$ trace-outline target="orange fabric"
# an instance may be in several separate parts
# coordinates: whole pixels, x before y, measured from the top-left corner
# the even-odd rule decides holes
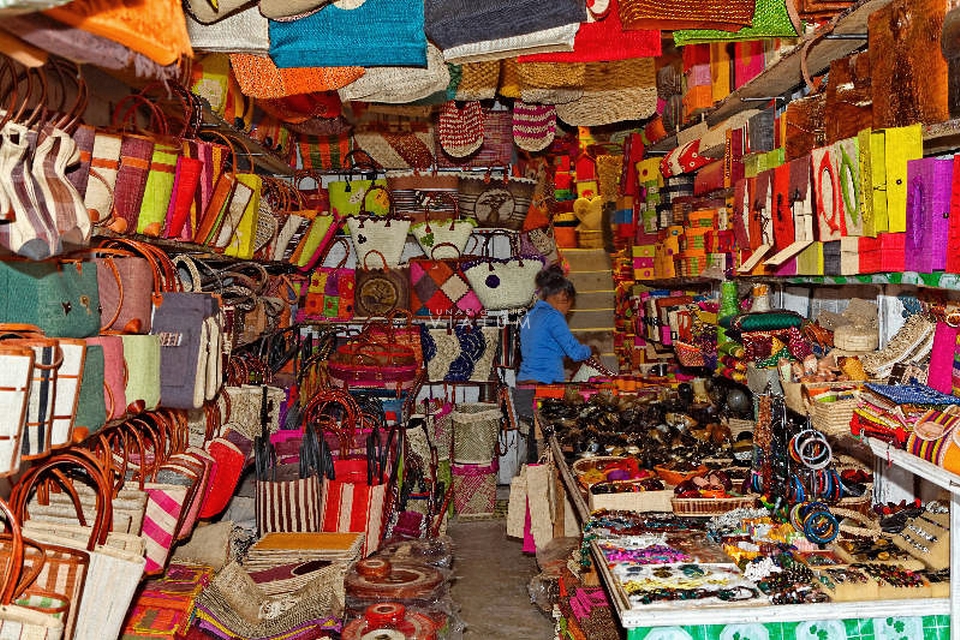
[[[246,54],[229,54],[234,73],[241,90],[245,95],[256,98],[277,99],[294,95],[337,90],[353,82],[363,76],[365,70],[361,67],[311,67],[279,69],[269,56]]]
[[[135,3],[119,3],[114,0],[74,0],[68,4],[48,10],[43,13],[61,22],[117,42],[148,57],[163,66],[174,64],[184,56],[192,58],[193,54],[187,30],[181,0],[140,0]]]

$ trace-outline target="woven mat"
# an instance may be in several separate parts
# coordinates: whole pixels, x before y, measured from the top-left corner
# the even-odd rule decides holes
[[[506,519],[508,500],[497,499],[493,513],[487,514],[455,514],[454,519],[459,521],[468,522],[484,521]]]

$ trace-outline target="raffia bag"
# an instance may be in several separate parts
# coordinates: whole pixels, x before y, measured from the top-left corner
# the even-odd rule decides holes
[[[477,62],[461,64],[461,76],[454,97],[458,101],[490,100],[495,98],[499,81],[501,61],[499,60]]]
[[[451,416],[453,431],[453,460],[458,464],[489,464],[495,456],[500,429],[501,409],[496,403],[459,403]]]
[[[619,7],[620,18],[624,28],[628,30],[643,29],[657,29],[670,30],[707,28],[737,30],[752,24],[754,13],[754,3],[750,0],[621,0]]]

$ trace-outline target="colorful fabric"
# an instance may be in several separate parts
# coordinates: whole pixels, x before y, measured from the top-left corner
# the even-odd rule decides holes
[[[209,583],[213,575],[213,569],[205,566],[178,564],[171,564],[163,576],[147,581],[132,605],[130,614],[126,620],[122,637],[126,640],[138,640],[167,639],[186,633],[193,619],[194,599]]]

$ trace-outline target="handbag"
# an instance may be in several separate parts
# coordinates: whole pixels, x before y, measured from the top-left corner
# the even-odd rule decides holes
[[[160,379],[161,343],[159,335],[122,335],[124,362],[127,373],[126,384],[124,388],[124,394],[129,405],[142,406],[147,410],[155,409],[159,405],[161,388]]]
[[[361,334],[359,338],[338,347],[327,363],[327,371],[334,384],[347,389],[354,388],[397,390],[410,388],[418,376],[421,366],[412,348],[397,344],[376,342],[372,336]]]
[[[536,180],[510,177],[506,172],[502,180],[493,179],[489,174],[485,176],[476,176],[463,173],[460,178],[460,208],[463,216],[476,219],[480,228],[501,228],[515,230],[522,229],[536,186]]]
[[[170,408],[192,409],[199,408],[204,402],[206,391],[206,369],[208,361],[207,351],[210,339],[209,326],[204,321],[218,312],[219,304],[213,295],[200,293],[166,293],[155,311],[151,332],[160,337],[160,401],[162,406]]]
[[[354,315],[359,318],[376,317],[385,317],[397,310],[409,310],[409,267],[390,268],[382,254],[376,250],[371,250],[366,254],[361,268],[357,269],[355,273],[356,278]],[[380,258],[383,266],[378,268],[371,268],[368,263],[369,256],[375,254]]]
[[[372,216],[367,213],[365,204],[368,196],[375,191],[382,191],[388,194],[384,186],[374,186],[366,193],[359,215],[350,217],[346,221],[356,253],[358,263],[365,263],[370,253],[377,252],[383,260],[386,268],[396,268],[400,262],[411,223],[409,218],[397,216],[391,212],[386,216]]]
[[[376,551],[380,545],[389,513],[388,483],[385,478],[371,476],[368,459],[345,459],[333,461],[333,477],[324,477],[321,492],[321,532],[355,532],[364,534],[360,555],[365,557]]]
[[[102,336],[86,339],[88,347],[96,345],[103,349],[103,393],[107,420],[114,420],[123,417],[127,410],[127,403],[125,391],[127,372],[123,352],[123,341],[120,336],[110,335],[102,335]]]
[[[428,215],[438,219],[444,219],[457,212],[459,178],[458,174],[448,173],[393,170],[386,173],[387,188],[396,214],[412,218],[413,224],[425,221]]]
[[[0,246],[13,253],[32,260],[41,260],[61,253],[63,248],[55,223],[44,208],[38,206],[35,183],[28,163],[31,146],[36,144],[36,132],[9,119],[0,131],[0,185],[1,199],[6,201],[4,216],[12,219],[0,227]]]
[[[499,404],[486,402],[458,403],[451,414],[453,432],[452,459],[456,464],[473,464],[488,465],[495,458],[501,426],[502,412]]]
[[[97,266],[97,274],[98,292],[101,310],[101,331],[114,331],[126,333],[149,333],[151,326],[154,295],[157,291],[157,278],[149,261],[127,250],[102,248],[91,251],[92,260]]]
[[[409,260],[410,286],[410,309],[414,315],[435,317],[452,315],[479,316],[483,311],[484,307],[470,285],[462,269],[463,260],[457,251],[457,258],[439,258],[434,256],[436,249],[447,249],[451,252],[455,252],[456,246],[443,247],[440,243],[431,248],[429,258],[416,257]]]
[[[26,568],[24,564],[24,542],[21,529],[15,516],[6,502],[0,500],[0,508],[5,520],[5,527],[9,533],[10,556],[6,560],[2,579],[3,591],[0,597],[0,632],[4,637],[43,640],[60,640],[64,632],[64,615],[51,615],[48,611],[38,610],[40,607],[16,603],[23,595],[23,586],[27,582],[22,580]],[[45,560],[45,556],[40,559]]]
[[[387,186],[385,178],[375,177],[382,169],[365,150],[356,149],[348,153],[344,161],[347,166],[338,179],[330,181],[327,186],[331,211],[343,218],[359,214],[363,208],[368,214],[381,215],[387,214],[390,208],[390,200],[381,193],[370,202],[366,202],[366,194],[375,186]]]
[[[89,566],[85,577],[83,594],[110,593],[111,598],[83,597],[76,610],[76,625],[73,637],[77,640],[92,640],[119,635],[128,609],[143,574],[144,560],[141,551],[128,551],[121,548],[106,546],[113,519],[110,484],[101,467],[90,456],[78,452],[58,454],[35,467],[22,477],[11,493],[11,510],[25,520],[24,529],[29,537],[42,543],[55,544],[72,549],[85,551],[89,557]],[[97,496],[96,517],[92,525],[76,528],[83,537],[78,539],[67,532],[68,527],[26,520],[27,501],[40,481],[60,470],[81,472],[91,484]],[[61,479],[65,474],[57,474]]]
[[[536,276],[543,267],[543,259],[539,257],[522,257],[496,258],[492,257],[491,237],[485,237],[482,256],[465,259],[462,265],[464,274],[485,309],[492,310],[525,308],[530,305],[536,290]]]
[[[478,222],[472,218],[461,218],[459,209],[455,199],[453,213],[448,217],[441,214],[434,214],[434,221],[430,221],[431,213],[428,208],[424,213],[424,221],[410,225],[410,232],[417,241],[424,253],[434,259],[449,258],[460,258]],[[439,252],[434,251],[439,248]]]
[[[458,158],[446,153],[438,139],[434,152],[436,163],[439,168],[483,168],[507,166],[513,161],[513,140],[511,112],[507,110],[497,110],[484,108],[483,113],[483,141],[479,149],[466,157]]]
[[[488,382],[500,344],[500,330],[496,327],[475,326],[471,320],[452,316],[448,327],[437,329],[421,325],[424,358],[427,363],[427,377],[430,382]]]
[[[256,508],[257,528],[260,536],[275,532],[320,532],[320,481],[318,475],[321,468],[320,447],[316,434],[312,429],[305,430],[300,443],[298,460],[291,464],[279,464],[268,432],[265,427],[254,443],[256,462]]]
[[[35,193],[37,204],[47,210],[47,216],[54,221],[56,230],[67,249],[84,247],[89,244],[92,230],[91,220],[78,191],[66,175],[67,167],[78,155],[76,143],[72,137],[55,124],[48,124],[41,130],[33,153],[31,170],[36,188]],[[76,105],[84,104],[82,88]],[[66,118],[79,116],[71,116],[68,111]]]
[[[365,0],[346,7],[333,4],[298,20],[286,22],[271,21],[269,30],[270,42],[270,56],[279,67],[328,66],[359,66],[363,67],[400,66],[425,67],[427,43],[424,33],[424,8],[422,3],[408,0]]]
[[[657,97],[655,67],[652,58],[634,58],[604,63],[586,63],[584,72],[583,93],[578,99],[556,105],[558,118],[569,125],[584,126],[596,126],[628,120],[643,120],[655,113]]]
[[[49,336],[81,338],[97,334],[101,324],[96,264],[83,260],[68,260],[37,262],[15,261],[0,261],[0,288],[4,293],[0,302],[0,322],[25,323],[35,325]]]
[[[34,367],[35,351],[28,345],[11,344],[4,340],[0,345],[0,407],[6,417],[3,429],[0,433],[0,476],[7,476],[18,472],[20,468],[22,442],[24,431],[28,417],[29,403],[34,382]]]
[[[367,111],[354,128],[353,135],[357,147],[365,152],[380,166],[386,169],[410,169],[427,170],[434,164],[435,137],[433,120],[415,113],[413,115],[402,112],[394,114],[387,111],[391,105],[383,105]]]
[[[311,272],[309,283],[305,289],[301,304],[298,309],[298,321],[314,319],[349,319],[353,317],[355,298],[355,270],[345,267],[350,254],[350,244],[344,237],[338,237],[335,242],[327,247],[317,267]],[[338,244],[344,248],[344,255],[334,267],[323,266],[330,249]]]

